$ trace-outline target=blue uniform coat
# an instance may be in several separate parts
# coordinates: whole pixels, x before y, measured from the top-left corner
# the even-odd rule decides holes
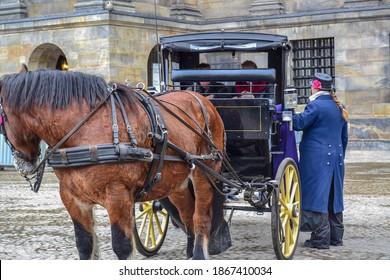
[[[294,115],[293,120],[293,126],[295,131],[303,131],[302,140],[299,147],[300,157],[298,165],[301,179],[302,205],[302,210],[314,211],[324,213],[328,213],[328,203],[331,184],[334,178],[334,212],[337,213],[344,211],[343,198],[344,166],[345,152],[348,140],[347,123],[343,118],[341,111],[330,95],[323,95],[308,103],[303,113]]]

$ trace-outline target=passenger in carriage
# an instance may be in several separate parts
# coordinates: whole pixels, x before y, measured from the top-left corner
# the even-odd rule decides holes
[[[261,97],[260,93],[265,91],[266,87],[266,82],[264,81],[256,81],[252,82],[252,87],[250,86],[250,82],[246,82],[238,81],[235,84],[235,92],[240,94],[234,97],[237,98],[248,98]],[[250,60],[246,60],[241,64],[241,68],[244,69],[257,69],[257,67],[256,63]]]
[[[300,153],[299,168],[301,177],[302,197],[302,216],[301,231],[311,232],[311,238],[304,243],[305,247],[321,249],[328,249],[330,245],[339,246],[343,245],[343,236],[344,232],[343,215],[344,206],[343,199],[344,167],[344,160],[348,137],[347,125],[348,113],[337,97],[332,82],[332,77],[323,73],[316,73],[311,81],[311,90],[312,94],[304,112],[293,116],[293,126],[295,131],[304,131],[299,149]]]
[[[208,98],[217,98],[219,97],[216,93],[222,92],[225,88],[224,84],[216,82],[211,81],[199,81],[195,86],[191,86],[186,89],[189,90],[197,92],[202,94]],[[196,68],[196,69],[201,70],[211,69],[210,65],[206,63],[200,63]]]

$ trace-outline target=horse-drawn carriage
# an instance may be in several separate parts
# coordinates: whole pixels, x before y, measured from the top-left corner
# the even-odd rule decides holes
[[[160,93],[155,95],[120,84],[107,84],[99,77],[76,72],[46,71],[29,71],[25,68],[22,73],[3,76],[0,83],[0,128],[14,155],[16,168],[29,181],[34,191],[38,191],[46,161],[51,165],[60,182],[61,198],[74,223],[77,247],[81,259],[95,258],[97,251],[96,235],[94,231],[93,204],[99,204],[107,209],[111,225],[113,249],[119,259],[129,258],[134,252],[131,239],[134,235],[139,253],[148,256],[157,253],[165,239],[170,217],[187,235],[187,258],[206,259],[208,255],[221,253],[231,245],[228,226],[223,211],[229,208],[232,214],[235,210],[271,212],[272,238],[277,259],[292,259],[297,245],[300,220],[300,182],[296,162],[296,150],[294,134],[290,128],[291,110],[296,104],[296,95],[286,85],[286,57],[290,49],[286,36],[239,32],[214,32],[174,36],[161,38],[161,59],[158,64],[162,75]],[[209,99],[195,92],[186,89],[204,81],[220,82],[223,87]],[[234,91],[237,81],[248,82],[248,94],[252,93],[256,80],[265,83],[264,90],[255,94],[255,98],[240,98],[240,93]],[[257,69],[238,69],[243,59],[252,59],[262,66]],[[45,140],[49,147],[44,158],[40,160],[39,142]],[[216,67],[208,70],[195,70],[197,63],[205,61]],[[245,204],[230,204],[228,197],[238,195]]]
[[[237,32],[210,32],[166,37],[161,38],[161,58],[162,76],[160,92],[166,92],[187,89],[195,90],[201,87],[202,82],[207,84],[203,90],[204,95],[214,95],[210,99],[222,118],[226,133],[226,152],[232,169],[224,167],[222,174],[225,179],[221,184],[227,198],[223,208],[231,211],[229,221],[235,210],[246,211],[271,212],[272,239],[277,259],[291,259],[295,251],[299,234],[300,210],[300,189],[299,174],[296,163],[297,155],[294,133],[291,128],[291,109],[295,107],[297,98],[295,91],[286,85],[286,59],[291,48],[285,36],[255,33]],[[151,256],[159,250],[164,240],[168,225],[168,214],[159,201],[142,203],[137,210],[136,223],[137,248],[144,256]],[[255,61],[263,67],[252,69],[240,69],[240,65],[246,58]],[[237,84],[247,84],[247,91],[244,95],[236,90]],[[211,69],[196,69],[199,63],[211,64]],[[173,211],[172,219],[179,225],[177,211]],[[229,203],[231,198],[239,199],[245,203]],[[172,206],[168,205],[168,210],[172,212]],[[262,87],[258,87],[260,80]]]

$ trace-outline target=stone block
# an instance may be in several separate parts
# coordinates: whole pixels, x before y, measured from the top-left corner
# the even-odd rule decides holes
[[[28,8],[28,17],[32,18],[33,17],[46,16],[50,14],[50,15],[61,14],[67,14],[72,13],[74,12],[74,8],[73,6],[76,1],[75,0],[71,1],[67,0],[35,0],[33,1],[29,1]]]
[[[346,101],[346,105],[349,113],[351,117],[361,116],[365,116],[367,117],[371,116],[372,112],[371,103],[368,107],[367,104],[350,104],[347,102]]]
[[[381,4],[382,1],[378,0],[344,0],[345,4],[343,5],[348,8],[355,7],[373,6],[376,6],[380,4]]]
[[[130,12],[134,13],[135,11],[135,6],[132,2],[131,0],[129,1],[113,0],[115,1],[109,1],[111,2],[113,6],[113,10],[115,11]]]
[[[369,90],[365,91],[349,91],[345,92],[345,103],[348,104],[354,104],[365,105],[372,106],[370,105],[376,102],[380,99],[380,94],[378,90]]]
[[[275,15],[280,14],[284,12],[284,5],[283,1],[277,0],[253,0],[250,8],[249,11],[251,15],[257,15],[262,16]]]
[[[342,7],[344,0],[337,0],[333,1],[325,0],[296,0],[296,11],[294,12],[313,11],[313,9],[318,10],[322,10],[333,9]]]
[[[372,105],[372,112],[373,116],[380,117],[390,117],[390,103],[376,103]],[[390,126],[390,123],[389,124]]]
[[[379,139],[390,140],[390,117],[376,118],[368,117],[366,118],[351,118],[349,121],[349,134],[351,139]]]

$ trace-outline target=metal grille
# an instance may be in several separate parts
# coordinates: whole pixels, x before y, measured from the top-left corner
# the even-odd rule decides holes
[[[318,39],[313,39],[292,41],[293,49],[293,73],[294,85],[298,93],[298,104],[305,104],[308,102],[308,98],[311,94],[309,81],[316,72],[322,72],[332,76],[334,78],[335,69],[334,60],[334,38],[322,38]]]

